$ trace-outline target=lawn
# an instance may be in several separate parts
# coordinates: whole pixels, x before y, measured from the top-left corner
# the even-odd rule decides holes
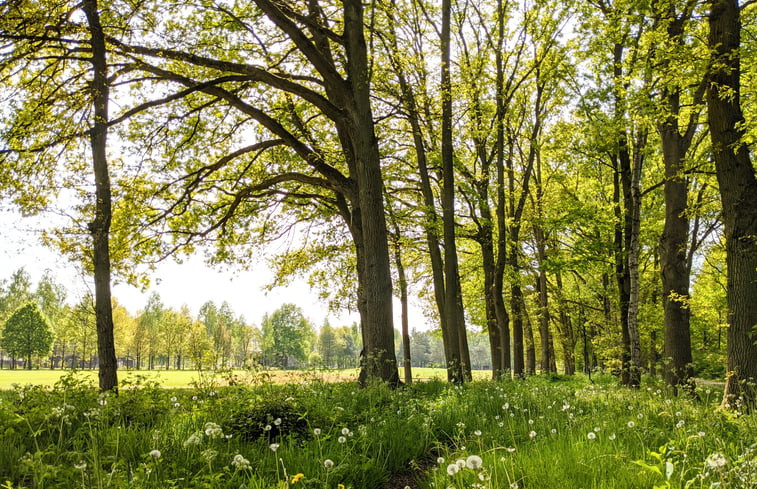
[[[280,382],[297,382],[303,380],[344,381],[357,379],[357,369],[343,369],[339,370],[325,369],[312,369],[304,371],[288,370],[275,370],[250,372],[243,370],[234,370],[229,373],[243,382],[253,377],[259,378],[264,377]],[[138,378],[154,381],[166,388],[185,388],[194,386],[205,372],[199,372],[195,370],[127,370],[119,370],[119,380],[125,380],[132,383]],[[27,384],[51,387],[63,377],[70,374],[71,370],[60,370],[38,369],[31,370],[19,369],[12,370],[0,369],[0,390],[12,389],[13,384]],[[423,380],[446,378],[446,370],[438,368],[413,368],[413,374],[415,378]],[[97,383],[97,371],[89,370],[78,370],[75,375],[82,380]],[[473,371],[474,378],[478,380],[490,379],[491,371]],[[223,381],[223,376],[219,376],[219,382]],[[404,373],[400,371],[401,378]]]
[[[0,488],[177,488],[318,489],[575,488],[631,489],[656,487],[742,489],[755,487],[757,479],[757,416],[721,411],[718,407],[721,393],[715,385],[699,388],[697,398],[672,396],[657,379],[646,378],[642,390],[621,389],[613,376],[582,377],[536,376],[525,380],[477,381],[458,387],[435,379],[394,390],[381,385],[359,388],[354,381],[334,382],[325,373],[299,372],[296,382],[286,382],[275,373],[201,375],[192,386],[179,389],[158,385],[172,377],[176,383],[183,372],[163,372],[154,380],[136,376],[124,383],[119,395],[102,395],[84,382],[81,374],[63,376],[53,389],[28,385],[0,391]]]

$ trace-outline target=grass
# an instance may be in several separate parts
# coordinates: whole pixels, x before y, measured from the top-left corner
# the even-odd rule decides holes
[[[187,388],[196,384],[203,373],[196,370],[119,370],[119,379],[124,379],[132,383],[138,378],[156,382],[166,388]],[[39,386],[51,387],[63,377],[70,374],[70,370],[35,369],[31,370],[19,369],[0,369],[0,390],[12,389],[14,384],[29,384]],[[325,381],[348,381],[357,379],[357,369],[312,369],[305,371],[291,371],[271,370],[265,372],[272,380],[278,382],[296,382],[305,377],[309,379],[319,379]],[[414,378],[425,380],[446,378],[446,370],[438,368],[413,368]],[[87,381],[97,382],[97,370],[76,370],[76,376],[82,380]],[[473,372],[474,379],[483,380],[490,378],[492,372],[480,370]],[[250,373],[242,369],[230,371],[229,375],[243,378]],[[404,376],[401,369],[400,376]],[[255,374],[260,376],[260,371]]]
[[[248,488],[381,489],[398,474],[413,466],[418,479],[411,487],[425,489],[468,488],[485,489],[574,487],[618,489],[653,487],[722,488],[749,489],[757,479],[757,416],[721,412],[718,407],[721,391],[709,386],[699,389],[699,399],[671,396],[656,379],[646,379],[642,390],[633,391],[618,387],[614,378],[606,375],[594,379],[539,376],[523,381],[477,381],[458,388],[436,379],[393,391],[381,385],[360,389],[354,382],[330,382],[326,373],[300,372],[295,382],[280,383],[269,373],[228,372],[221,375],[201,374],[190,388],[163,388],[154,380],[141,377],[125,380],[119,396],[99,395],[79,373],[65,376],[52,388],[27,385],[0,392],[0,488],[40,488]]]

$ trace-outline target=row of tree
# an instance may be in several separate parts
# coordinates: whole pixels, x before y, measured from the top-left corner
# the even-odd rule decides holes
[[[166,307],[155,292],[147,298],[145,308],[133,315],[117,302],[113,302],[113,319],[115,327],[115,351],[118,365],[123,368],[142,369],[181,369],[188,368],[243,367],[258,364],[285,368],[302,366],[357,367],[361,346],[357,325],[334,328],[325,323],[317,333],[299,307],[287,303],[269,315],[263,315],[260,328],[246,322],[244,317],[235,315],[227,302],[217,305],[211,301],[202,305],[196,318],[192,316],[187,305],[177,310]],[[27,368],[32,368],[36,358],[38,367],[54,368],[97,368],[99,361],[94,303],[91,295],[86,295],[73,305],[67,302],[67,290],[48,273],[42,276],[36,288],[32,288],[30,276],[24,269],[19,269],[8,278],[0,281],[0,367],[15,367],[20,362]]]
[[[757,244],[757,181],[749,150],[755,135],[755,114],[741,105],[755,96],[754,3],[735,0],[551,0],[542,2],[383,0],[366,5],[358,0],[211,2],[86,0],[82,4],[9,0],[2,2],[2,82],[12,101],[3,113],[3,191],[27,212],[44,209],[52,192],[40,192],[38,187],[79,189],[81,217],[73,228],[52,233],[48,240],[83,258],[94,273],[102,389],[115,386],[109,284],[111,262],[128,277],[135,264],[208,245],[218,262],[247,262],[261,248],[294,230],[299,238],[273,261],[282,279],[306,270],[336,306],[348,297],[360,312],[364,375],[398,383],[393,340],[392,293],[403,302],[403,352],[410,353],[407,308],[409,288],[418,283],[439,322],[450,381],[470,379],[469,323],[481,326],[488,333],[494,376],[554,370],[559,362],[572,373],[579,339],[587,357],[589,336],[616,354],[623,384],[638,388],[645,357],[662,356],[666,381],[689,388],[692,375],[691,327],[697,288],[711,291],[703,281],[714,268],[725,281],[726,310],[715,304],[698,318],[719,317],[728,327],[728,381],[724,403],[757,397],[747,380],[757,378]],[[107,161],[106,134],[117,135],[119,151]],[[70,238],[86,228],[94,254]],[[90,151],[94,177],[82,166],[84,143]],[[714,337],[721,323],[708,323],[707,334]],[[108,101],[117,101],[117,114],[108,114]]]

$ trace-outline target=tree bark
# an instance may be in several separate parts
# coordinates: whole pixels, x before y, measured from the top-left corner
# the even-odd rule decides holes
[[[358,0],[344,0],[344,34],[347,57],[347,70],[352,90],[350,103],[346,107],[351,124],[352,147],[356,160],[362,228],[365,250],[365,276],[364,289],[367,317],[363,319],[366,362],[365,367],[369,377],[377,378],[395,385],[399,382],[393,336],[392,289],[389,254],[383,195],[383,185],[377,139],[374,130],[374,123],[370,101],[370,84],[366,44],[364,35],[363,12],[362,2]]]
[[[102,391],[117,390],[117,362],[115,353],[111,295],[111,269],[109,243],[111,216],[111,187],[106,153],[107,143],[108,104],[109,90],[108,86],[105,38],[99,15],[97,0],[84,0],[82,5],[87,18],[91,39],[93,75],[92,90],[94,113],[94,121],[90,133],[90,139],[96,191],[95,217],[89,227],[93,242],[93,258],[95,289],[95,305],[98,348],[99,386]]]
[[[727,296],[729,309],[728,352],[728,372],[723,401],[723,406],[737,409],[753,409],[757,400],[757,329],[757,241],[757,180],[748,147],[744,141],[744,118],[740,103],[740,59],[739,54],[741,26],[738,0],[712,0],[708,17],[709,29],[708,43],[715,57],[707,91],[708,117],[714,158],[722,203],[727,265]]]
[[[442,217],[444,242],[445,312],[446,320],[452,341],[450,343],[453,348],[456,339],[459,356],[459,364],[447,366],[452,370],[451,381],[460,383],[470,379],[470,364],[465,362],[465,353],[462,348],[467,342],[462,314],[459,314],[458,306],[461,302],[461,294],[459,286],[459,271],[455,235],[454,158],[452,135],[452,104],[450,58],[451,30],[451,0],[442,0],[441,63],[442,120],[441,137],[442,169]]]

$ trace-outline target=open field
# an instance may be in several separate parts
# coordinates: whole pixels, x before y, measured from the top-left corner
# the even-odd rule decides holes
[[[309,370],[276,370],[258,371],[234,370],[230,372],[240,383],[252,383],[263,380],[269,380],[277,382],[299,382],[303,380],[338,381],[353,380],[357,379],[357,369],[334,370],[330,369],[311,369]],[[128,370],[120,370],[119,380],[135,381],[138,377],[146,380],[153,381],[166,388],[189,388],[202,381],[202,377],[213,374],[207,371],[201,372],[194,370]],[[18,369],[12,370],[0,369],[0,390],[12,388],[13,384],[27,384],[51,387],[65,375],[69,374],[71,370],[28,370]],[[413,368],[414,377],[422,380],[447,378],[445,370],[437,368]],[[77,370],[76,377],[97,384],[97,371],[89,370]],[[491,371],[473,371],[474,379],[483,380],[490,378]],[[220,385],[228,384],[229,374],[215,374],[216,380]]]

